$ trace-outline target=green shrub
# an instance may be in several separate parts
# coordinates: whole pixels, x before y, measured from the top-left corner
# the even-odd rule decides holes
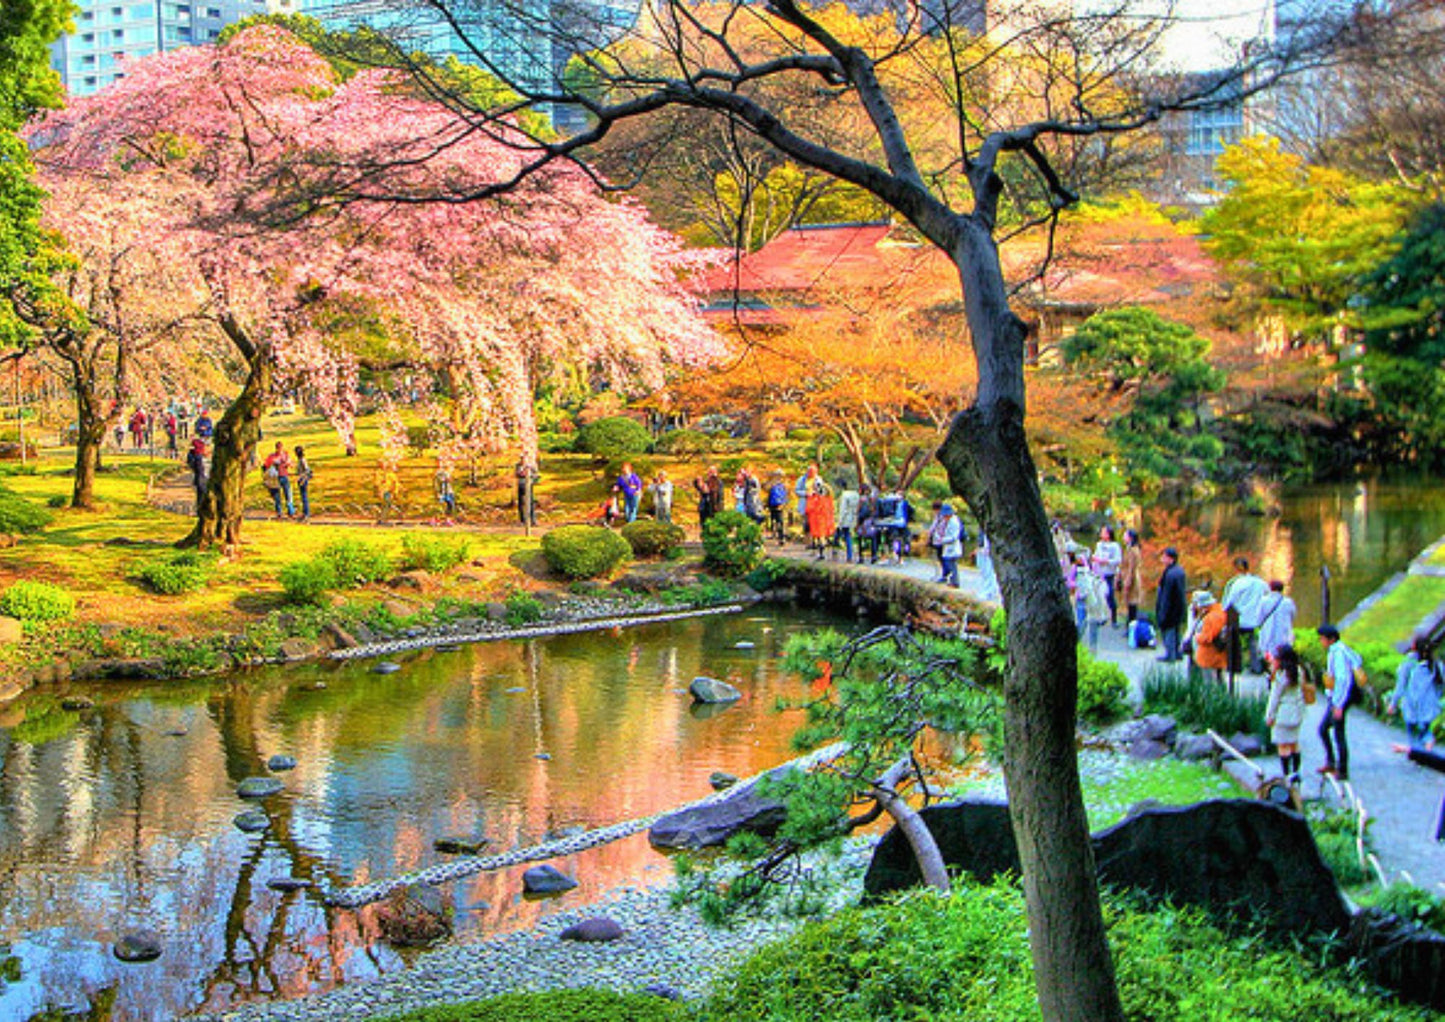
[[[45,500],[47,508],[56,509],[65,508],[70,502],[70,497],[62,494],[53,494]]]
[[[748,586],[758,593],[766,592],[774,587],[787,576],[789,569],[787,562],[774,558],[767,558],[749,573],[744,580]]]
[[[39,622],[63,619],[69,617],[74,613],[76,604],[73,596],[61,587],[40,581],[23,580],[13,584],[0,595],[0,614],[26,622]]]
[[[508,625],[515,628],[540,621],[544,615],[544,607],[540,600],[524,590],[514,589],[507,596],[504,602],[506,610],[505,618]]]
[[[703,528],[702,538],[706,565],[720,574],[732,577],[746,575],[760,564],[765,554],[763,533],[760,525],[745,515],[735,511],[723,511],[710,518]]]
[[[391,1016],[386,1022],[657,1022],[679,1018],[682,1010],[674,1001],[646,994],[621,994],[605,990],[571,989],[532,993],[513,993],[481,1001],[429,1007],[403,1015]]]
[[[583,426],[578,434],[574,449],[578,451],[592,454],[596,460],[607,461],[646,453],[651,448],[651,437],[642,425],[631,419],[619,416],[601,419]]]
[[[279,579],[288,602],[300,604],[321,604],[327,592],[340,587],[333,562],[322,558],[315,558],[291,563],[282,568]]]
[[[1366,867],[1360,861],[1356,839],[1352,833],[1315,833],[1315,840],[1322,857],[1333,873],[1337,882],[1344,887],[1350,887],[1365,883],[1371,877]]]
[[[1084,645],[1078,648],[1078,714],[1081,719],[1092,724],[1109,724],[1123,716],[1128,709],[1129,681],[1122,669],[1114,663],[1097,658]]]
[[[157,594],[174,595],[201,589],[210,579],[217,560],[215,556],[192,551],[186,551],[167,560],[152,562],[140,570],[139,579]]]
[[[688,429],[679,429],[663,434],[656,443],[656,447],[659,452],[678,457],[694,457],[710,453],[713,449],[713,438],[699,431]]]
[[[1362,894],[1358,900],[1382,911],[1392,913],[1402,918],[1438,932],[1445,933],[1445,900],[1427,890],[1406,882],[1398,881],[1378,890]]]
[[[550,567],[565,576],[573,579],[594,578],[608,573],[631,556],[631,549],[626,540],[611,530],[596,526],[576,525],[557,528],[542,537],[542,551]]]
[[[405,568],[442,572],[468,561],[471,543],[464,537],[452,539],[417,533],[407,533],[402,539],[402,563]]]
[[[913,490],[926,501],[949,501],[955,498],[952,488],[947,479],[925,474],[916,479],[913,485]]]
[[[763,948],[717,985],[712,996],[695,1010],[697,1022],[731,1022],[736,1019],[847,1022],[930,1019],[936,1022],[1036,1022],[1039,1018],[1023,896],[1005,880],[988,887],[960,886],[950,898],[918,890],[881,906],[847,910]],[[1334,1022],[1405,1022],[1433,1017],[1423,1009],[1399,1005],[1361,982],[1357,975],[1295,950],[1294,942],[1251,929],[1228,933],[1215,926],[1201,910],[1165,907],[1146,911],[1142,900],[1111,894],[1104,902],[1125,1016],[1133,1020],[1198,1019],[1280,1022],[1327,1018]]]
[[[1226,688],[1213,680],[1202,676],[1191,679],[1185,673],[1164,669],[1151,669],[1144,676],[1142,686],[1144,712],[1170,715],[1183,727],[1196,732],[1212,729],[1227,738],[1239,732],[1258,736],[1264,741],[1269,735],[1263,718],[1268,699],[1265,695],[1231,695]]]
[[[569,453],[574,451],[575,436],[553,432],[540,434],[538,441],[539,450],[544,453]]]
[[[633,555],[640,558],[649,557],[665,558],[669,556],[675,548],[683,542],[685,534],[681,527],[670,523],[638,520],[624,526],[620,531],[621,535],[631,548]]]
[[[334,542],[323,549],[319,557],[330,565],[335,575],[335,585],[342,588],[362,585],[383,580],[391,576],[394,567],[391,555],[384,550],[357,540],[348,539]]]
[[[40,531],[50,524],[53,517],[49,512],[23,497],[8,491],[0,490],[0,533],[13,534],[32,534]]]
[[[691,606],[712,606],[733,602],[737,597],[730,584],[720,579],[708,579],[697,583],[670,587],[657,593],[658,602],[668,605]]]

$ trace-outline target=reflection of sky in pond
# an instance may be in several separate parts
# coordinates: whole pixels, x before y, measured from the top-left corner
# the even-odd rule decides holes
[[[774,657],[787,635],[831,620],[804,612],[785,619],[750,613],[513,645],[496,644],[412,656],[397,675],[372,674],[370,664],[281,666],[210,684],[86,687],[97,705],[67,733],[36,746],[12,739],[11,729],[42,703],[34,697],[0,710],[0,938],[22,962],[24,978],[0,991],[0,1018],[24,1019],[47,1004],[81,1008],[87,996],[115,986],[115,1019],[158,1019],[258,998],[289,997],[397,968],[402,957],[377,939],[374,913],[327,910],[311,890],[281,894],[266,887],[273,878],[295,877],[344,886],[448,860],[431,846],[437,837],[485,834],[492,853],[531,843],[567,825],[600,826],[668,808],[709,793],[708,775],[716,769],[746,776],[789,758],[788,736],[799,718],[773,712],[777,697],[798,695],[796,682],[778,675]],[[555,862],[582,880],[582,889],[556,902],[522,902],[519,868],[471,877],[445,889],[457,909],[459,941],[521,926],[614,888],[668,876],[671,868],[640,836]],[[262,835],[243,835],[231,821],[252,805],[234,794],[241,778],[266,775],[265,762],[275,752],[296,757],[297,769],[279,774],[287,791],[263,804],[273,823]],[[741,703],[708,720],[691,714],[685,686],[699,672],[730,679],[747,693]],[[159,932],[165,952],[154,964],[124,965],[109,954],[114,939],[138,927]]]

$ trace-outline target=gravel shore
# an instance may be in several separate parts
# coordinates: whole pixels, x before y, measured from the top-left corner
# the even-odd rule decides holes
[[[701,996],[722,975],[758,947],[795,931],[804,921],[770,910],[730,928],[708,926],[691,906],[674,908],[671,903],[672,884],[668,883],[640,890],[633,890],[548,918],[536,928],[476,944],[451,945],[424,953],[412,967],[375,980],[346,985],[320,995],[297,1000],[250,1004],[200,1018],[208,1022],[319,1022],[381,1018],[426,1007],[517,992],[591,986],[629,993],[664,987],[687,999]],[[853,841],[836,862],[815,863],[812,868],[824,873],[833,896],[827,911],[834,911],[858,899],[872,841]],[[591,944],[558,939],[562,930],[581,920],[602,915],[622,925],[626,934],[615,942]]]

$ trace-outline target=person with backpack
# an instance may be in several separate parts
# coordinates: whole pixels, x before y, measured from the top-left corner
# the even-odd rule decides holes
[[[1325,750],[1325,763],[1317,772],[1334,775],[1341,780],[1348,780],[1349,754],[1346,732],[1346,721],[1348,709],[1362,700],[1361,686],[1365,681],[1362,658],[1342,641],[1338,630],[1333,624],[1322,624],[1316,631],[1326,655],[1326,667],[1322,682],[1326,690],[1325,711],[1318,733]]]
[[[770,533],[780,546],[785,542],[785,527],[784,512],[788,502],[788,489],[781,471],[776,469],[772,474],[766,500]]]
[[[1256,633],[1257,648],[1261,656],[1267,660],[1279,648],[1286,645],[1292,645],[1297,609],[1295,602],[1284,593],[1284,581],[1274,579],[1269,582],[1270,594],[1261,602],[1262,614]]]
[[[1433,660],[1428,637],[1418,634],[1413,640],[1411,650],[1401,662],[1397,670],[1395,687],[1386,705],[1386,715],[1390,716],[1398,711],[1405,725],[1409,750],[1430,749],[1434,746],[1431,724],[1440,711],[1442,675],[1440,665]]]
[[[281,442],[277,440],[274,451],[266,458],[263,467],[263,482],[273,499],[276,519],[296,516],[290,485],[290,458]],[[285,511],[283,516],[283,496]]]

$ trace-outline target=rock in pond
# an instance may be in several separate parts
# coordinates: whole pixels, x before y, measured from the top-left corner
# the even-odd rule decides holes
[[[138,930],[124,935],[113,944],[113,954],[120,961],[130,963],[141,963],[153,961],[162,955],[162,942],[159,935],[149,930]]]
[[[389,674],[397,672],[401,669],[400,665],[394,662],[387,661],[383,661],[376,664],[372,669],[372,673],[383,674]]]
[[[535,753],[533,759],[543,761],[549,761],[553,758],[549,753],[543,752]]]
[[[490,843],[490,839],[484,836],[449,836],[436,839],[434,843],[434,849],[439,852],[445,854],[474,855]]]
[[[544,864],[527,869],[523,875],[523,893],[535,895],[550,895],[562,893],[577,887],[579,882],[549,865]]]
[[[748,831],[768,836],[774,833],[785,819],[785,808],[782,803],[761,797],[750,789],[722,801],[681,810],[664,817],[653,824],[648,837],[654,846],[661,848],[701,848],[723,844],[738,831]]]
[[[267,887],[272,890],[285,893],[308,888],[313,885],[310,880],[286,876],[288,877],[274,877],[267,881]]]
[[[595,943],[610,942],[622,938],[626,932],[620,924],[608,917],[594,917],[582,921],[566,928],[558,935],[561,940]]]
[[[303,660],[315,656],[318,651],[315,643],[305,639],[295,637],[286,639],[280,643],[279,650],[283,658],[288,661]]]
[[[62,709],[69,711],[81,711],[94,708],[95,704],[90,698],[83,696],[67,696],[62,699],[60,704]]]
[[[755,648],[755,643],[751,641],[743,640],[735,643],[733,648],[740,650],[750,650]]]
[[[689,687],[689,691],[695,701],[708,704],[728,703],[739,700],[742,696],[741,691],[727,682],[704,676],[700,676],[693,679]]]
[[[233,824],[240,830],[246,833],[255,833],[265,830],[269,825],[269,818],[266,813],[253,809],[238,814],[233,820]]]
[[[278,779],[267,777],[250,777],[243,780],[237,788],[237,795],[242,798],[251,799],[264,799],[280,793],[284,790],[284,784]]]
[[[269,758],[267,764],[267,768],[274,772],[279,772],[294,769],[297,765],[295,758],[288,755],[280,754],[276,754]]]
[[[715,771],[709,775],[709,782],[712,788],[716,791],[721,791],[734,786],[739,782],[739,778],[733,774],[722,771]]]

